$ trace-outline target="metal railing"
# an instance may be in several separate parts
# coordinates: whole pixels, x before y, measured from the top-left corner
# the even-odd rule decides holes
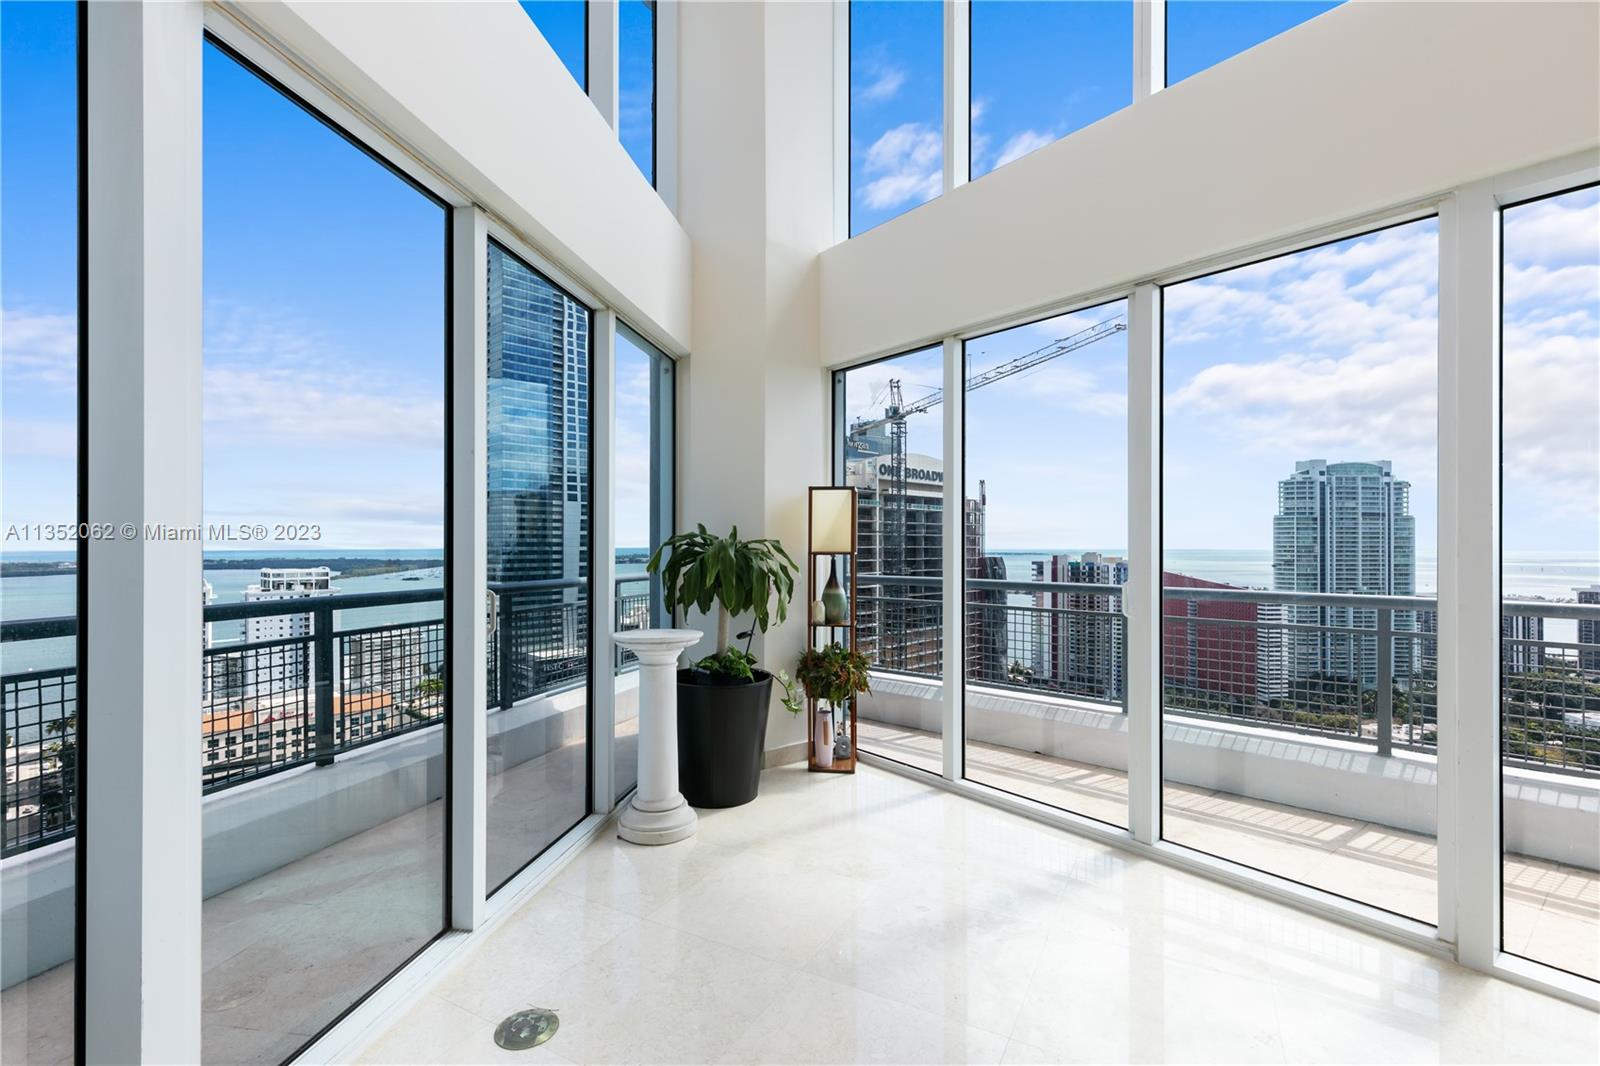
[[[338,612],[443,602],[444,590],[435,588],[205,606],[207,624],[238,622],[274,631],[270,638],[217,643],[200,651],[202,787],[208,793],[298,766],[331,764],[340,753],[440,723],[445,707],[444,634],[441,618],[337,628]],[[4,811],[4,856],[72,837],[76,823],[76,667],[66,666],[16,672],[0,677],[5,739],[0,805]],[[581,580],[493,584],[487,666],[491,707],[500,707],[586,680],[588,659],[587,583]],[[75,617],[0,622],[0,640],[6,643],[71,638],[77,629]],[[648,626],[649,578],[625,577],[615,582],[618,628]],[[617,669],[630,665],[618,655]]]
[[[1162,590],[1162,679],[1164,707],[1184,715],[1355,741],[1385,755],[1396,748],[1432,752],[1437,740],[1437,604],[1433,598],[1171,586]],[[1123,711],[1126,698],[1126,633],[1121,586],[1104,584],[966,579],[965,674],[970,684],[1051,695]],[[1503,605],[1502,732],[1507,763],[1575,773],[1600,774],[1600,643],[1545,637],[1544,622],[1557,619],[1600,630],[1600,605],[1507,600]],[[929,676],[942,673],[941,578],[871,575],[858,578],[857,622],[861,648],[879,669]],[[895,617],[913,617],[912,624],[890,626],[888,604],[896,604]]]

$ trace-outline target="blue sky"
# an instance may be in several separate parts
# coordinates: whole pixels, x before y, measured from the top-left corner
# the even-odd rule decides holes
[[[1125,0],[1046,2],[1039,0],[974,0],[971,6],[972,177],[976,178],[1130,104],[1132,91],[1133,5]],[[943,15],[938,0],[857,0],[851,7],[851,235],[858,234],[940,194],[942,167]],[[1175,0],[1167,14],[1168,76],[1172,84],[1338,5],[1304,0],[1233,2],[1226,0]]]

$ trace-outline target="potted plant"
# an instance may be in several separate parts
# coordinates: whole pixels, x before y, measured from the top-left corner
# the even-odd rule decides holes
[[[646,571],[662,575],[664,603],[668,612],[694,607],[706,614],[715,606],[717,621],[716,652],[678,672],[678,734],[680,790],[691,806],[716,808],[743,805],[756,797],[762,766],[772,675],[758,668],[749,647],[756,632],[766,632],[774,618],[782,623],[793,595],[796,565],[778,541],[771,539],[741,540],[735,526],[726,538],[709,534],[702,524],[695,531],[671,536],[650,558]],[[732,645],[732,621],[746,612],[752,616],[751,627],[737,636],[746,642],[742,649]]]
[[[819,649],[812,648],[803,653],[796,667],[796,679],[808,697],[823,704],[834,710],[842,710],[849,700],[860,694],[870,692],[869,673],[870,662],[865,655],[835,642]],[[817,763],[826,767],[832,765],[835,752],[833,720],[829,714],[824,725],[819,713],[819,721],[814,727],[813,749]]]

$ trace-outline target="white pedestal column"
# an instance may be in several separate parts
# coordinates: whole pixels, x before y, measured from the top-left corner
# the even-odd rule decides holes
[[[640,663],[639,692],[638,785],[634,795],[620,817],[618,835],[624,840],[643,845],[669,844],[694,834],[698,817],[679,792],[676,701],[676,667],[679,654],[702,639],[699,631],[678,629],[644,629],[614,633],[615,643],[633,652]]]

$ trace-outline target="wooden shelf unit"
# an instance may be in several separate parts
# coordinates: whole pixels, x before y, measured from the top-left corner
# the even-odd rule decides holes
[[[848,634],[847,646],[852,651],[858,650],[854,615],[857,605],[856,545],[858,510],[858,499],[854,488],[843,489],[838,486],[812,486],[808,491],[807,540],[807,580],[805,608],[809,620],[811,604],[820,599],[818,569],[820,559],[836,560],[842,557],[848,573],[848,619],[843,623],[808,622],[809,647],[817,648],[834,641],[833,631],[842,630]],[[820,490],[831,492],[846,491],[850,492],[850,534],[851,550],[847,552],[821,552],[813,550],[812,522],[813,494]],[[835,759],[831,766],[822,766],[817,762],[814,738],[817,702],[808,696],[806,700],[808,769],[812,772],[854,774],[856,767],[858,749],[857,698],[853,696],[848,702],[848,728],[852,752],[847,759]]]

